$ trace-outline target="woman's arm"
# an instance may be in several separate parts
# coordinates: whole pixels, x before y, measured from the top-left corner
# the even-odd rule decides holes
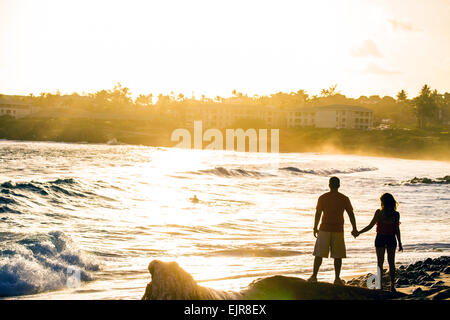
[[[400,230],[399,226],[400,222],[399,223],[400,217],[399,213],[398,213],[396,218],[395,229],[395,234],[397,238],[399,246],[399,251],[403,251],[403,247],[402,246]]]
[[[378,209],[375,213],[373,218],[369,225],[364,228],[360,231],[358,232],[359,234],[364,233],[370,230],[371,230],[378,220],[378,216],[380,211]]]

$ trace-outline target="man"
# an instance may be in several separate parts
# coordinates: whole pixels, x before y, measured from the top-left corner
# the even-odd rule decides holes
[[[353,228],[352,234],[355,238],[357,234],[357,230],[355,218],[352,206],[348,197],[338,191],[340,184],[340,180],[336,177],[329,178],[329,185],[330,191],[320,196],[317,203],[314,226],[313,233],[317,239],[315,245],[313,254],[315,257],[314,262],[313,275],[307,280],[311,282],[317,282],[317,274],[321,265],[323,257],[328,257],[331,250],[331,257],[334,258],[335,276],[334,284],[341,285],[345,283],[340,279],[340,273],[342,262],[342,258],[346,258],[346,251],[343,232],[344,218],[343,214],[345,209],[349,217]],[[323,212],[322,222],[318,231],[317,228],[322,215]]]

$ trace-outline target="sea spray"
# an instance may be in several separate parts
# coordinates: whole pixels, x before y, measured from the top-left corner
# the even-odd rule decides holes
[[[0,248],[1,255],[0,262],[0,296],[13,296],[29,294],[34,294],[45,291],[60,289],[65,287],[71,274],[67,270],[75,268],[79,271],[80,281],[88,281],[93,279],[92,272],[99,270],[99,265],[93,262],[90,257],[76,247],[70,237],[59,231],[53,231],[48,233],[39,233],[23,236],[11,233],[3,233]]]

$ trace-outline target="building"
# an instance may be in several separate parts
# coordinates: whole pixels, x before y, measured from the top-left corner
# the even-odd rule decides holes
[[[203,105],[187,106],[184,115],[185,126],[192,126],[194,120],[202,120],[203,127],[210,128],[225,128],[235,126],[238,121],[259,121],[269,128],[282,127],[286,127],[286,116],[284,111],[271,106],[250,105],[228,104],[207,104]]]
[[[346,105],[328,105],[330,106],[310,107],[291,109],[287,111],[287,127],[304,127],[329,128],[362,129],[368,129],[372,128],[373,122],[373,111],[365,107]]]
[[[260,123],[268,128],[299,127],[334,128],[359,129],[368,129],[372,128],[373,120],[373,111],[365,107],[345,105],[333,105],[318,107],[307,107],[285,110],[270,106],[253,105],[225,104],[203,104],[186,106],[182,113],[180,110],[174,111],[175,114],[186,127],[192,127],[195,120],[201,120],[204,128],[230,128],[242,125],[246,120],[249,125]]]
[[[31,106],[20,101],[14,100],[13,100],[9,98],[0,97],[0,116],[7,115],[11,116],[15,118],[19,118],[24,117],[30,115],[33,111],[32,106]]]

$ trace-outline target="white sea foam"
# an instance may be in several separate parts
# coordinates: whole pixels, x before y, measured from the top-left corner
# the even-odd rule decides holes
[[[80,281],[87,281],[92,280],[91,272],[99,269],[99,265],[92,262],[87,255],[82,253],[64,233],[56,231],[45,234],[33,234],[20,237],[10,234],[3,234],[1,247],[0,270],[0,296],[12,296],[29,294],[33,294],[45,291],[60,289],[66,286],[67,280],[71,275],[68,271],[68,267],[75,268],[80,271]]]

